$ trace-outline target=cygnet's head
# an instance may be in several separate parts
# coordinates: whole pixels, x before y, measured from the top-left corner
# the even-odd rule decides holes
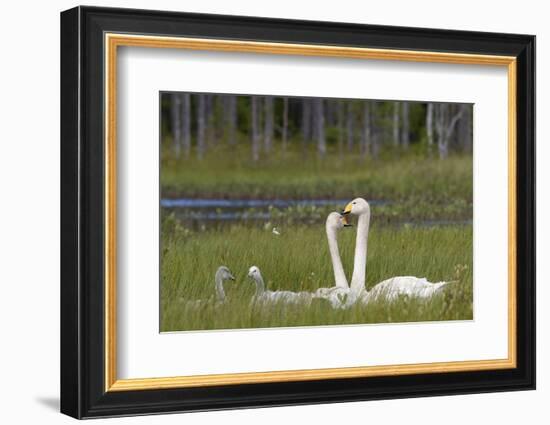
[[[248,273],[248,277],[255,279],[261,277],[261,274],[259,268],[256,266],[251,266],[249,269]]]
[[[347,222],[347,217],[337,212],[332,212],[327,216],[326,223],[326,227],[327,231],[331,230],[332,231],[337,231],[345,227],[352,226]]]
[[[220,266],[217,271],[216,273],[216,277],[217,277],[223,281],[230,280],[235,280],[235,278],[228,267],[224,266]]]

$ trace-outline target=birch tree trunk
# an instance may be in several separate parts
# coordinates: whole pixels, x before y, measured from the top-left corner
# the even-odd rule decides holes
[[[458,143],[463,151],[470,153],[472,152],[473,143],[472,126],[472,105],[462,104],[460,107],[462,113],[457,125],[458,125],[457,132]]]
[[[399,116],[400,102],[394,102],[393,106],[393,121],[392,119],[393,126],[393,143],[395,147],[399,146],[399,141],[400,143],[399,136]]]
[[[326,99],[324,103],[325,118],[325,122],[327,126],[333,126],[336,124],[335,115],[335,101],[330,99]]]
[[[283,152],[286,152],[287,148],[288,130],[288,98],[284,96],[283,101],[283,114],[282,135],[282,146]]]
[[[173,147],[176,158],[180,158],[181,144],[181,98],[180,93],[172,93],[171,98],[172,130],[173,143]]]
[[[343,155],[344,128],[343,124],[344,118],[344,107],[343,102],[342,100],[338,100],[337,107],[337,120],[338,136],[338,140],[337,138],[339,156],[342,157]]]
[[[438,138],[438,150],[440,159],[444,159],[448,157],[449,151],[449,142],[456,124],[463,112],[461,109],[453,115],[449,104],[438,104],[435,109],[436,130]]]
[[[473,110],[474,106],[472,104],[468,105],[465,105],[465,109],[464,113],[466,116],[467,129],[466,146],[466,152],[471,153],[473,152],[473,131],[474,119],[473,115],[474,111]]]
[[[227,142],[230,146],[234,146],[236,143],[237,112],[237,97],[233,95],[228,95],[226,99],[225,111],[226,121],[225,125],[227,134],[226,138]]]
[[[205,137],[204,150],[206,151],[207,147],[216,145],[215,129],[214,116],[214,95],[205,95],[205,123]]]
[[[381,138],[381,129],[379,125],[378,118],[378,114],[377,110],[379,104],[375,101],[370,101],[370,131],[371,137],[370,148],[370,152],[373,159],[378,159],[380,150]]]
[[[307,142],[311,139],[311,100],[306,98],[302,99],[302,120],[301,124],[302,136],[302,147],[305,152]]]
[[[363,160],[369,151],[369,145],[371,141],[371,130],[370,101],[363,101],[363,125],[361,143],[360,154]]]
[[[403,102],[402,107],[402,130],[401,145],[406,149],[408,149],[410,142],[410,132],[409,109],[409,102]]]
[[[259,118],[259,99],[255,96],[251,96],[251,127],[252,149],[252,158],[255,162],[259,160],[260,146]]]
[[[273,117],[273,99],[271,96],[267,96],[264,101],[265,105],[264,131],[264,148],[265,152],[269,154],[271,152],[272,146],[274,126],[273,124],[274,120]]]
[[[433,116],[434,106],[431,102],[427,104],[426,113],[426,129],[428,145],[428,151],[429,155],[431,155],[433,151],[433,144],[434,140],[433,135]]]
[[[206,96],[200,93],[197,97],[197,157],[201,160],[203,158],[205,150],[205,144],[206,122]]]
[[[347,145],[347,149],[349,153],[353,150],[354,138],[353,106],[351,101],[347,101],[346,122],[346,129]]]
[[[191,144],[191,97],[189,93],[182,94],[182,137],[184,154],[185,158],[188,158],[190,154]]]
[[[372,139],[371,147],[372,155],[373,159],[377,160],[379,157],[380,150],[380,146],[381,130],[377,127],[373,126],[372,131],[371,129]]]
[[[319,156],[324,157],[326,153],[326,146],[324,126],[325,126],[324,108],[323,99],[321,98],[315,98],[313,102],[314,108],[314,116],[315,136],[317,140],[317,151]]]

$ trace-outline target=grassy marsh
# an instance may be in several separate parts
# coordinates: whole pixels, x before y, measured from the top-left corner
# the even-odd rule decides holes
[[[250,265],[259,265],[270,290],[312,291],[319,287],[333,286],[333,276],[323,226],[297,225],[282,228],[280,237],[272,234],[271,229],[238,225],[226,226],[223,235],[215,231],[192,231],[183,227],[172,217],[168,217],[163,224],[162,254],[161,331],[300,326],[472,319],[472,226],[443,226],[423,228],[409,227],[394,228],[373,226],[370,234],[367,271],[367,288],[392,276],[409,275],[427,278],[432,281],[459,279],[457,283],[449,286],[445,292],[427,303],[410,300],[401,300],[390,305],[383,303],[370,304],[368,309],[358,305],[346,311],[334,310],[321,300],[313,303],[310,307],[277,305],[259,308],[249,304],[255,288],[253,282],[245,276]],[[184,300],[207,299],[214,295],[213,273],[220,264],[229,265],[237,280],[225,284],[228,300],[224,305],[216,306],[212,303],[199,310],[186,309]],[[345,229],[340,232],[339,241],[342,258],[349,278],[352,268],[355,231]]]

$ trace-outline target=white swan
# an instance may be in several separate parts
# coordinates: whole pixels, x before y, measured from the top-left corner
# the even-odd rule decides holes
[[[221,304],[225,302],[226,298],[224,287],[224,282],[228,280],[235,280],[235,278],[227,266],[220,266],[217,270],[215,276],[215,297],[213,300],[212,298],[200,300],[192,300],[186,301],[186,307],[196,309],[206,305],[213,302],[217,304]]]
[[[350,295],[347,300],[346,305],[348,306],[358,300],[364,303],[377,299],[383,298],[388,301],[392,301],[403,295],[419,298],[429,298],[450,282],[445,282],[431,283],[425,278],[420,278],[409,276],[400,276],[391,278],[377,284],[369,291],[366,290],[365,283],[368,240],[368,236],[370,221],[370,206],[367,201],[362,198],[357,198],[347,204],[342,214],[346,215],[350,214],[358,216],[358,220],[353,273],[350,288]]]
[[[445,281],[434,283],[429,282],[426,278],[420,278],[409,276],[404,276],[400,277],[396,277],[385,280],[377,284],[369,291],[365,291],[360,298],[361,303],[366,303],[380,299],[387,301],[394,301],[401,296],[405,296],[424,299],[432,297],[435,294],[444,286],[452,282],[445,282]]]
[[[256,266],[251,266],[248,272],[248,276],[254,280],[256,284],[256,292],[252,300],[253,303],[287,303],[294,304],[307,303],[311,302],[312,294],[305,292],[279,291],[270,291],[266,290],[265,283],[259,268]]]
[[[337,237],[338,231],[344,227],[349,226],[345,217],[336,212],[331,212],[327,217],[325,226],[328,244],[333,268],[335,285],[336,286],[320,288],[315,291],[313,297],[318,298],[327,299],[333,307],[339,307],[344,304],[350,291],[347,279],[345,275],[339,252]]]

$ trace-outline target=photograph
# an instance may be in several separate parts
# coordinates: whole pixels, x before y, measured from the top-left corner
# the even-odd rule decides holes
[[[176,92],[160,92],[160,332],[473,320],[473,105],[459,103],[262,95]]]

